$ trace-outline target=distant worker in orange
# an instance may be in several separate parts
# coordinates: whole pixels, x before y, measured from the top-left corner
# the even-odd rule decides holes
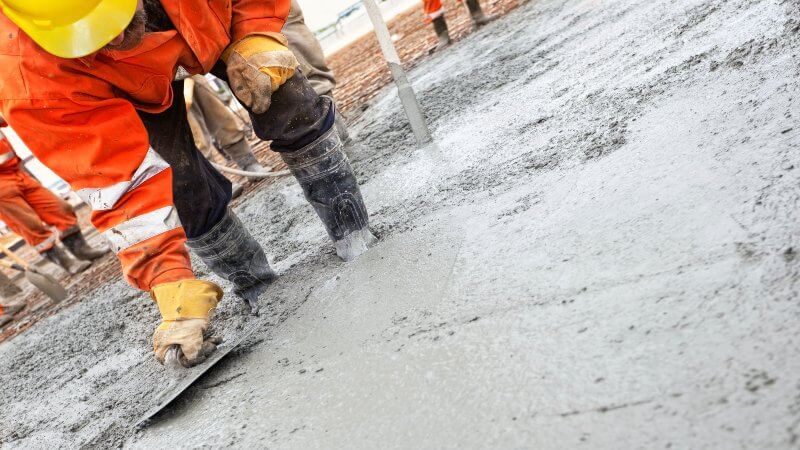
[[[98,258],[110,251],[110,248],[93,248],[86,241],[78,225],[77,218],[70,205],[65,201],[59,198],[23,170],[21,162],[5,135],[0,132],[0,219],[15,233],[21,237],[47,259],[58,265],[71,274],[75,274],[84,270],[91,265],[90,261]],[[66,248],[61,248],[55,244],[60,237]],[[0,127],[5,127],[6,123],[0,117]]]
[[[441,0],[423,0],[424,11],[427,19],[431,21],[438,38],[438,43],[434,50],[437,51],[449,45],[451,42],[449,31],[444,15],[445,10]],[[481,6],[478,0],[464,0],[469,11],[471,17],[476,27],[480,27],[489,23],[498,17],[494,15],[486,15],[483,11]]]

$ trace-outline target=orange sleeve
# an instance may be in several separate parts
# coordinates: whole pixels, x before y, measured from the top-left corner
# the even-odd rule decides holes
[[[173,204],[171,168],[149,147],[148,134],[134,108],[128,101],[118,98],[93,101],[63,98],[59,99],[5,101],[2,113],[13,128],[42,162],[66,181],[92,209],[92,222],[109,241],[120,259],[126,279],[134,286],[147,291],[157,283],[194,278],[185,244],[186,237]]]
[[[260,32],[281,32],[286,19],[289,13],[291,0],[232,0],[232,19],[231,34],[232,42],[236,42],[249,34]]]

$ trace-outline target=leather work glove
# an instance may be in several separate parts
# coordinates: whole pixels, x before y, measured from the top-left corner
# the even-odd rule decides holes
[[[202,362],[215,350],[221,339],[206,336],[210,325],[209,317],[223,295],[221,288],[213,283],[200,280],[184,280],[175,282],[164,283],[153,287],[150,296],[157,302],[163,321],[156,329],[153,336],[154,352],[158,361],[164,364],[167,353],[172,345],[179,347],[178,360],[183,367],[191,367]]]
[[[288,49],[286,38],[278,33],[251,34],[229,46],[223,54],[223,59],[227,65],[227,73],[230,85],[237,98],[254,113],[259,114],[267,111],[271,103],[271,95],[282,85],[294,75],[296,69],[299,64],[293,53]]]

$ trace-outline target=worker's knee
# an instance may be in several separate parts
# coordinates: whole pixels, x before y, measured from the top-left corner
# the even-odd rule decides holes
[[[259,139],[272,141],[272,150],[284,152],[297,150],[312,142],[328,130],[333,125],[334,117],[332,99],[325,97],[320,97],[312,88],[310,84],[303,74],[298,72],[278,89],[272,96],[271,107],[263,114],[251,114],[254,130]]]

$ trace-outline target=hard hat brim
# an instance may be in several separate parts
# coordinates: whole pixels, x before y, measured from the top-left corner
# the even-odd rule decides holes
[[[130,23],[136,11],[138,0],[102,0],[95,9],[79,20],[70,24],[62,26],[44,26],[18,14],[14,10],[4,8],[4,13],[24,31],[32,39],[47,52],[60,57],[69,59],[83,57],[98,51],[125,30]]]

